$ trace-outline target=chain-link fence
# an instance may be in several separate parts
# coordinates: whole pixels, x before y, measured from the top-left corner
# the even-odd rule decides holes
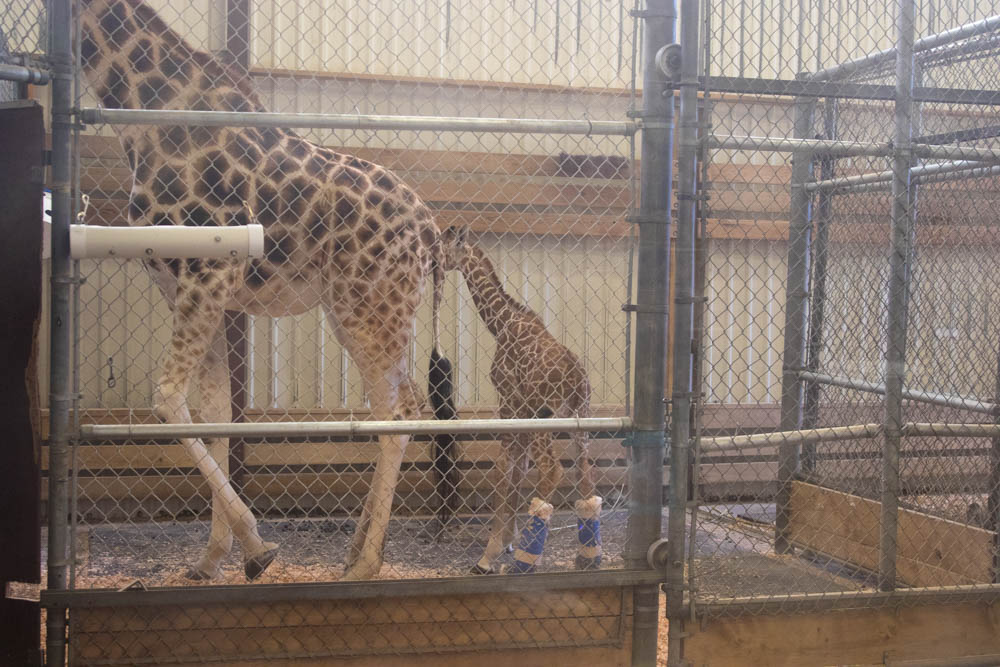
[[[68,509],[68,562],[49,562],[52,605],[71,607],[70,659],[81,663],[340,656],[529,647],[627,647],[632,585],[655,583],[657,573],[635,573],[656,533],[630,527],[627,434],[631,430],[635,227],[627,216],[638,204],[636,126],[625,114],[638,104],[636,52],[643,37],[632,6],[623,3],[434,3],[87,0],[27,6],[34,26],[51,24],[53,63],[61,64],[63,10],[71,7],[73,106],[65,105],[63,76],[53,94],[53,118],[74,117],[68,178],[74,198],[55,201],[56,220],[72,202],[74,263],[54,265],[55,283],[72,285],[72,347],[61,347],[63,304],[54,296],[52,375],[49,553],[62,552],[62,508]],[[157,243],[176,228],[244,226],[250,238],[262,227],[262,248],[248,260],[204,247],[164,256]],[[101,593],[126,587],[138,609],[176,586],[186,590],[126,623],[81,611],[81,595],[101,609]],[[418,580],[418,587],[383,589],[404,602],[334,603],[375,590],[266,586],[374,578]],[[116,233],[98,234],[97,228],[143,227],[150,244],[133,259]],[[545,584],[507,584],[482,574],[552,573],[587,571]],[[59,173],[63,128],[53,120],[53,165]],[[49,623],[50,647],[64,630],[57,620]],[[307,637],[275,627],[312,627]],[[452,589],[419,580],[445,577]],[[224,597],[195,600],[193,590]]]
[[[690,413],[672,415],[691,424],[692,507],[687,515],[686,601],[704,613],[750,613],[834,604],[848,598],[861,605],[905,598],[908,588],[953,587],[956,602],[995,582],[997,487],[995,430],[998,322],[991,277],[995,272],[996,109],[999,74],[995,51],[998,7],[989,3],[766,3],[705,2],[702,7],[698,89],[703,95],[697,228],[693,376],[700,398]]]

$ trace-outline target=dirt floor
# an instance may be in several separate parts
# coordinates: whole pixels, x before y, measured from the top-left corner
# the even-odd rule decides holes
[[[851,572],[838,564],[805,559],[800,555],[776,555],[772,550],[774,506],[730,504],[703,508],[698,514],[691,561],[699,598],[707,601],[719,597],[855,590],[872,585],[864,573]],[[121,588],[138,580],[147,586],[183,586],[200,585],[182,577],[187,565],[197,557],[208,538],[209,522],[203,521],[135,524],[107,524],[80,528],[77,532],[75,586],[79,588]],[[451,576],[462,575],[479,556],[489,531],[483,519],[465,518],[441,532],[433,519],[399,518],[392,521],[386,548],[386,562],[379,576],[384,579]],[[355,525],[349,519],[287,519],[261,521],[261,536],[281,544],[280,555],[258,582],[275,583],[336,580],[342,572],[342,557]],[[577,547],[575,518],[571,512],[556,512],[551,521],[550,535],[538,570],[547,572],[572,569]],[[621,568],[628,511],[618,507],[601,515],[605,568]],[[223,576],[209,584],[244,584],[238,548],[224,566]],[[662,614],[659,629],[661,644],[661,664],[665,664],[668,626]],[[17,591],[20,597],[37,597],[37,586]],[[666,533],[667,514],[664,510],[662,530]],[[512,556],[505,554],[500,561],[509,562]]]

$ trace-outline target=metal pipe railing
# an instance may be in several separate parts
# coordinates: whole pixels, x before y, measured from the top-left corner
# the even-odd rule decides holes
[[[502,433],[621,431],[632,429],[632,419],[628,417],[609,418],[501,419],[482,419],[387,421],[363,421],[357,420],[322,422],[264,422],[161,424],[93,424],[80,426],[80,433],[82,438],[117,440],[168,438],[255,437],[351,436],[463,434]]]
[[[51,590],[67,589],[69,568],[68,528],[70,457],[70,415],[73,402],[71,364],[71,300],[73,277],[73,264],[70,257],[69,230],[72,214],[72,167],[71,138],[75,121],[73,114],[73,65],[71,39],[72,29],[70,0],[53,0],[49,5],[50,40],[48,57],[53,71],[51,106],[51,176],[52,208],[50,290],[50,341],[49,362],[50,384],[50,418],[48,478],[48,546],[46,587]],[[56,607],[48,611],[46,623],[46,664],[63,666],[66,658],[66,608]]]
[[[802,187],[812,179],[813,160],[810,151],[793,152],[789,222],[789,237],[787,247],[787,272],[785,296],[785,316],[780,408],[780,427],[784,432],[801,428],[804,404],[803,383],[795,370],[804,366],[807,339],[812,245],[812,196]],[[798,472],[800,464],[800,447],[794,443],[785,443],[780,447],[778,463],[774,549],[778,553],[786,553],[790,550],[789,529],[790,482]],[[807,137],[812,132],[816,103],[815,98],[797,98],[794,109],[793,130],[797,137]]]
[[[50,81],[50,74],[48,71],[17,65],[0,63],[0,80],[37,85],[47,85]]]
[[[667,80],[656,64],[658,50],[675,41],[677,30],[677,11],[675,0],[645,0],[641,23],[643,31],[642,118],[639,206],[635,220],[638,226],[638,241],[635,310],[635,358],[633,415],[635,431],[631,443],[628,476],[630,496],[624,559],[626,567],[649,567],[647,556],[649,547],[661,537],[663,495],[663,467],[666,425],[663,402],[665,393],[667,357],[667,305],[670,268],[670,229],[674,127],[674,100]],[[633,589],[632,600],[634,611],[631,664],[635,666],[656,664],[659,650],[659,587],[641,586]]]
[[[872,184],[891,183],[893,174],[891,170],[839,177],[810,182],[805,187],[809,192],[835,190],[839,191],[852,189],[856,186]],[[920,182],[920,177],[924,176],[962,172],[984,167],[980,161],[951,161],[917,166],[911,170],[911,176],[915,182]],[[963,179],[966,174],[962,174]]]
[[[640,125],[633,121],[621,121],[452,117],[345,114],[277,113],[170,110],[150,110],[83,108],[80,119],[89,124],[164,125],[220,127],[263,127],[362,130],[479,132],[630,136]]]
[[[692,370],[694,286],[697,230],[698,160],[700,145],[698,138],[698,113],[699,3],[689,0],[681,3],[680,121],[677,136],[677,229],[674,253],[674,295],[670,310],[670,324],[673,333],[669,452],[669,497],[666,580],[664,585],[665,607],[668,625],[667,666],[672,667],[683,665],[683,642],[687,614],[684,606],[687,506],[694,480],[689,476],[693,471],[689,468],[692,436],[691,409],[693,399]]]
[[[710,135],[705,139],[708,149],[746,150],[772,152],[820,153],[832,156],[889,156],[893,154],[893,145],[888,142],[861,142],[837,140],[792,138],[743,135]],[[982,162],[1000,162],[1000,149],[924,144],[909,144],[913,157],[928,158],[944,160],[972,160]]]
[[[948,407],[968,410],[974,412],[986,414],[997,414],[1000,410],[1000,406],[994,403],[977,399],[912,389],[903,387],[902,393],[903,399]],[[807,371],[800,371],[799,376],[804,380],[882,395],[886,393],[886,386],[883,384]]]
[[[719,453],[774,446],[813,444],[875,437],[882,433],[882,424],[872,423],[837,427],[800,429],[740,436],[725,436],[700,439],[698,444],[703,453]]]
[[[924,37],[912,43],[912,54],[918,53],[955,43],[965,39],[995,31],[1000,28],[1000,15],[996,15],[943,32]],[[898,46],[887,49],[828,68],[820,70],[807,77],[811,81],[842,79],[864,69],[885,63],[897,57]]]
[[[898,538],[898,504],[900,492],[900,450],[903,421],[902,407],[907,345],[909,292],[911,274],[914,225],[914,211],[910,175],[915,153],[912,149],[912,124],[914,74],[913,61],[915,23],[915,0],[897,0],[896,97],[894,112],[893,169],[887,318],[886,379],[883,404],[885,427],[883,434],[878,576],[879,590],[894,590],[896,586],[896,561]]]

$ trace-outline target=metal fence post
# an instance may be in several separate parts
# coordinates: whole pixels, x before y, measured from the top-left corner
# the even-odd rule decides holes
[[[788,240],[782,384],[780,415],[780,431],[798,430],[801,426],[803,413],[803,399],[802,384],[799,374],[803,366],[807,333],[812,214],[812,196],[805,186],[811,180],[813,156],[807,151],[794,152],[792,161],[789,236]],[[788,507],[790,500],[790,483],[798,470],[800,444],[782,444],[779,449],[776,508],[775,549],[776,553],[787,553],[791,549],[788,533]],[[812,132],[816,99],[799,97],[795,101],[793,126],[794,138],[808,138]]]
[[[914,0],[899,0],[897,7],[897,36],[895,130],[893,148],[892,214],[886,360],[886,393],[884,399],[884,432],[878,581],[880,590],[894,590],[896,575],[897,521],[899,486],[899,454],[902,431],[902,396],[904,379],[913,224],[910,196],[910,171],[912,164],[911,140],[913,71]]]
[[[665,413],[664,406],[667,340],[667,303],[669,282],[670,212],[672,176],[673,94],[664,75],[656,68],[655,55],[661,47],[674,41],[676,10],[673,0],[647,0],[644,11],[638,14],[644,20],[642,136],[641,143],[640,206],[635,220],[639,225],[636,307],[636,333],[634,391],[634,429],[629,476],[631,497],[625,563],[630,567],[647,567],[646,555],[649,545],[661,536]],[[658,639],[659,589],[655,586],[634,588],[633,665],[656,665]]]
[[[806,359],[807,371],[816,372],[820,369],[820,357],[823,346],[823,331],[825,312],[826,283],[828,259],[829,230],[833,215],[833,192],[827,188],[818,192],[816,208],[816,237],[814,242],[810,318]],[[819,423],[820,383],[810,380],[806,385],[802,424],[803,428],[815,428]],[[826,98],[823,113],[824,134],[827,139],[837,139],[838,99]],[[816,455],[816,445],[803,445],[802,456],[802,468],[804,473],[811,474],[815,471]],[[835,158],[827,156],[820,160],[821,179],[827,180],[835,177]]]
[[[696,222],[698,187],[698,106],[699,2],[687,0],[681,3],[681,44],[680,119],[678,138],[678,200],[677,239],[674,253],[675,263],[675,292],[673,308],[673,367],[670,432],[670,469],[668,535],[669,544],[666,577],[666,610],[668,621],[668,666],[683,665],[683,642],[685,622],[684,605],[685,582],[684,571],[688,490],[690,486],[688,460],[691,441],[692,369],[692,352],[695,345],[701,342],[693,340],[693,323]]]
[[[49,59],[52,72],[51,126],[52,140],[51,189],[52,193],[50,355],[50,421],[48,483],[48,544],[47,589],[64,590],[67,586],[68,560],[69,462],[70,411],[72,402],[71,366],[71,296],[73,277],[69,248],[69,228],[71,217],[71,134],[73,127],[73,69],[70,0],[53,0],[49,5],[50,34]],[[47,664],[63,666],[66,654],[66,607],[48,609],[46,625]]]
[[[991,438],[989,482],[986,523],[983,527],[992,532],[991,547],[992,551],[991,560],[991,582],[1000,584],[1000,531],[997,530],[1000,525],[1000,437]],[[1000,402],[1000,349],[998,349],[996,379],[995,400]],[[996,413],[993,420],[994,424],[1000,424],[1000,413]]]

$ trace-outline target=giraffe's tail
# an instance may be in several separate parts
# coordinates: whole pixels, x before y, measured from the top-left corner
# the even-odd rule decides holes
[[[447,524],[454,515],[459,504],[458,489],[458,472],[455,461],[457,445],[454,434],[439,434],[434,437],[434,454],[433,465],[436,475],[436,490],[440,502],[437,514],[441,525]],[[428,392],[434,413],[435,419],[444,420],[457,419],[457,414],[455,409],[452,364],[448,359],[440,355],[436,346],[430,354]]]

